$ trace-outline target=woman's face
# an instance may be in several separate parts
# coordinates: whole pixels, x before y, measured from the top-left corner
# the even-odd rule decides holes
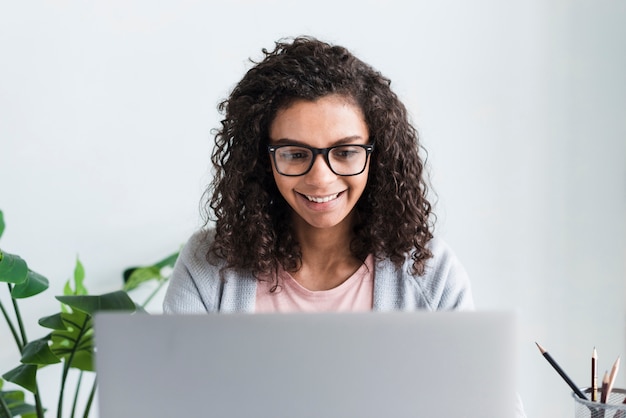
[[[294,177],[282,175],[277,172],[274,160],[272,160],[273,174],[278,189],[295,213],[295,222],[296,226],[302,222],[313,228],[331,228],[351,223],[353,210],[366,185],[369,171],[369,157],[362,173],[352,176],[341,176],[334,173],[328,165],[323,155],[315,155],[312,167],[306,174]],[[350,100],[338,95],[328,95],[314,101],[299,100],[294,102],[288,107],[279,111],[269,127],[270,145],[304,145],[317,148],[325,148],[337,145],[369,143],[369,134],[362,110]],[[291,157],[300,158],[298,154],[287,154]]]

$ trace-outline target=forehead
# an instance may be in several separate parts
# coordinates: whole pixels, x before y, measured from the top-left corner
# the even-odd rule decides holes
[[[313,101],[300,99],[293,101],[287,106],[279,110],[270,125],[269,134],[271,142],[291,142],[302,143],[314,146],[327,146],[346,138],[353,138],[360,142],[368,141],[369,134],[362,109],[353,100],[347,97],[338,95],[328,95]]]

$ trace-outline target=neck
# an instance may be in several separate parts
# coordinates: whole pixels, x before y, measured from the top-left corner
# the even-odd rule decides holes
[[[313,227],[298,217],[294,216],[293,222],[296,236],[301,248],[303,258],[314,258],[320,256],[350,254],[350,244],[353,237],[351,217],[346,218],[343,222],[331,228],[317,228]]]
[[[353,255],[350,249],[350,243],[353,237],[352,228],[352,222],[348,219],[335,227],[321,229],[312,227],[299,219],[294,219],[294,229],[300,246],[302,257],[302,265],[300,269],[291,275],[302,285],[309,290],[325,290],[333,288],[341,284],[358,269],[362,262]]]

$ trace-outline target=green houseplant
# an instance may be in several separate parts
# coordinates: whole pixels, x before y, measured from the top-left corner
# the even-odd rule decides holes
[[[31,270],[20,256],[4,252],[0,248],[0,282],[6,283],[11,307],[5,306],[0,299],[0,308],[21,357],[19,365],[3,374],[0,380],[0,418],[20,417],[27,418],[43,418],[45,410],[39,390],[37,372],[43,367],[56,364],[61,370],[57,411],[57,418],[63,417],[64,398],[70,383],[68,379],[70,368],[80,371],[75,383],[71,413],[67,416],[73,417],[77,415],[79,395],[84,373],[95,373],[94,366],[95,345],[94,341],[93,318],[97,311],[111,311],[145,312],[145,307],[167,280],[178,255],[175,253],[152,265],[129,268],[123,272],[123,285],[120,290],[100,295],[89,295],[84,285],[85,271],[81,262],[77,258],[72,281],[68,280],[62,296],[55,296],[60,303],[60,311],[40,319],[37,323],[47,331],[44,336],[34,340],[28,340],[18,301],[40,294],[48,289],[49,283],[44,276]],[[128,293],[145,283],[157,280],[158,285],[142,304],[136,303]],[[83,409],[82,417],[88,417],[96,391],[97,379],[91,381],[91,388]],[[34,404],[28,403],[26,393],[22,390],[4,390],[3,380],[15,384],[33,395]],[[0,238],[5,230],[4,213],[0,210]]]

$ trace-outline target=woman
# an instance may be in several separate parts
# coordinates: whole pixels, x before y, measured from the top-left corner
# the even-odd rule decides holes
[[[181,252],[165,297],[164,311],[170,313],[238,312],[435,310],[472,309],[473,303],[467,275],[449,248],[432,234],[432,217],[416,129],[411,125],[405,107],[390,89],[390,81],[344,48],[303,36],[290,42],[281,42],[249,71],[219,107],[224,116],[212,156],[215,176],[207,193],[209,221],[215,221],[215,228],[196,232]]]

